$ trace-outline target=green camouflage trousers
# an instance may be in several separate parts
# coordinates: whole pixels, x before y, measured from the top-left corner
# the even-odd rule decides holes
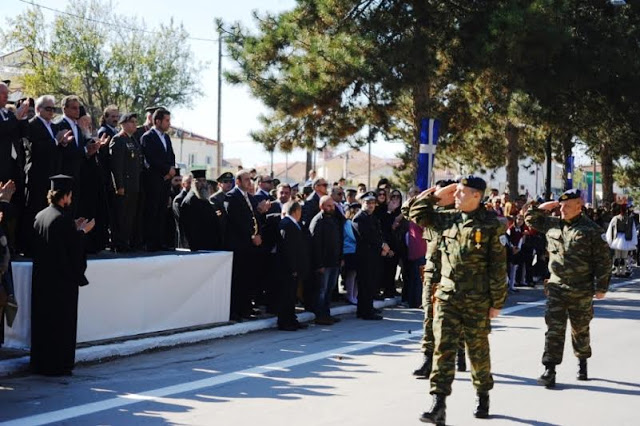
[[[478,392],[486,392],[493,388],[493,378],[491,374],[490,353],[488,337],[491,326],[489,315],[490,301],[486,296],[468,295],[464,297],[458,296],[448,298],[448,300],[436,299],[433,329],[435,340],[435,346],[432,372],[430,377],[431,387],[430,393],[449,395],[451,391],[451,385],[454,379],[456,355],[460,339],[461,333],[464,337],[471,366],[472,383]]]
[[[433,288],[431,284],[428,283],[423,286],[422,299],[422,305],[424,310],[423,333],[421,344],[421,349],[424,354],[433,354],[435,345],[435,340],[433,330],[433,304],[432,300]],[[465,348],[464,339],[464,335],[461,333],[458,345],[458,350],[463,351]]]
[[[572,344],[575,356],[581,359],[585,359],[591,357],[589,325],[593,317],[593,295],[589,293],[571,291],[560,289],[551,283],[548,287],[548,296],[545,314],[545,321],[547,325],[547,331],[545,335],[545,346],[542,361],[544,365],[551,364],[556,365],[562,363],[567,321],[568,317],[571,325]]]

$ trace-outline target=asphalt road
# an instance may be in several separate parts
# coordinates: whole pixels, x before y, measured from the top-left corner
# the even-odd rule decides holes
[[[410,374],[420,360],[418,350],[421,331],[422,311],[397,308],[384,310],[385,321],[367,322],[346,315],[341,322],[331,327],[317,326],[298,332],[265,331],[91,365],[79,365],[70,378],[49,378],[30,376],[0,379],[0,423],[19,425],[52,424],[93,425],[266,425],[298,424],[307,426],[326,425],[417,425],[420,413],[429,407],[428,381],[414,379]],[[534,383],[543,368],[540,363],[545,331],[541,290],[527,289],[510,298],[508,312],[494,321],[491,338],[493,371],[496,386],[491,395],[491,420],[477,420],[472,417],[474,396],[469,373],[457,373],[452,395],[448,400],[447,420],[450,425],[488,424],[563,425],[638,425],[637,405],[640,400],[640,369],[637,362],[640,352],[640,279],[627,281],[596,303],[596,317],[592,324],[592,343],[594,355],[589,364],[590,382],[575,381],[577,362],[572,353],[568,336],[564,363],[558,367],[558,387],[550,391]]]

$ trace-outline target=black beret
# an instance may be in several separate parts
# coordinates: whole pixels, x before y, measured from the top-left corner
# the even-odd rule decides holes
[[[471,175],[466,176],[460,179],[460,183],[465,186],[476,189],[481,191],[485,191],[487,186],[485,181],[482,178]]]
[[[225,172],[218,177],[217,181],[220,182],[226,182],[231,181],[231,183],[234,179],[234,175],[230,172]]]
[[[190,171],[195,179],[199,179],[206,178],[206,169],[199,169],[195,170]]]
[[[136,118],[137,120],[138,114],[136,113],[126,113],[122,115],[121,115],[119,120],[118,123],[121,124],[122,124],[129,121],[133,118]]]
[[[70,176],[60,174],[58,175],[52,176],[49,178],[51,182],[51,190],[62,191],[68,191],[72,189],[73,183],[73,178]]]
[[[581,198],[582,194],[581,190],[577,189],[572,189],[565,191],[559,198],[559,202],[575,199]]]

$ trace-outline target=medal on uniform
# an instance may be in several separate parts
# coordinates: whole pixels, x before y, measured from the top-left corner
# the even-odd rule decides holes
[[[475,249],[479,249],[481,248],[481,244],[480,244],[482,236],[481,232],[479,229],[475,231],[474,239],[476,243],[475,247],[477,248]]]

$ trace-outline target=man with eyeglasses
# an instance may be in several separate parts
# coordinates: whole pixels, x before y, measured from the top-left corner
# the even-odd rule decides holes
[[[273,188],[273,178],[268,175],[260,175],[257,180],[258,186],[258,190],[255,195],[255,199],[259,202],[265,200],[273,201],[272,196],[271,198],[270,192]]]
[[[23,222],[21,239],[22,249],[27,256],[31,254],[31,244],[33,233],[33,221],[37,213],[48,206],[47,195],[50,185],[49,177],[60,173],[62,146],[70,143],[73,137],[70,131],[59,131],[52,121],[55,111],[55,98],[50,95],[45,95],[38,98],[35,102],[36,116],[29,121],[28,128],[28,136],[25,145],[26,162],[25,166],[26,182],[26,199],[25,216]]]

